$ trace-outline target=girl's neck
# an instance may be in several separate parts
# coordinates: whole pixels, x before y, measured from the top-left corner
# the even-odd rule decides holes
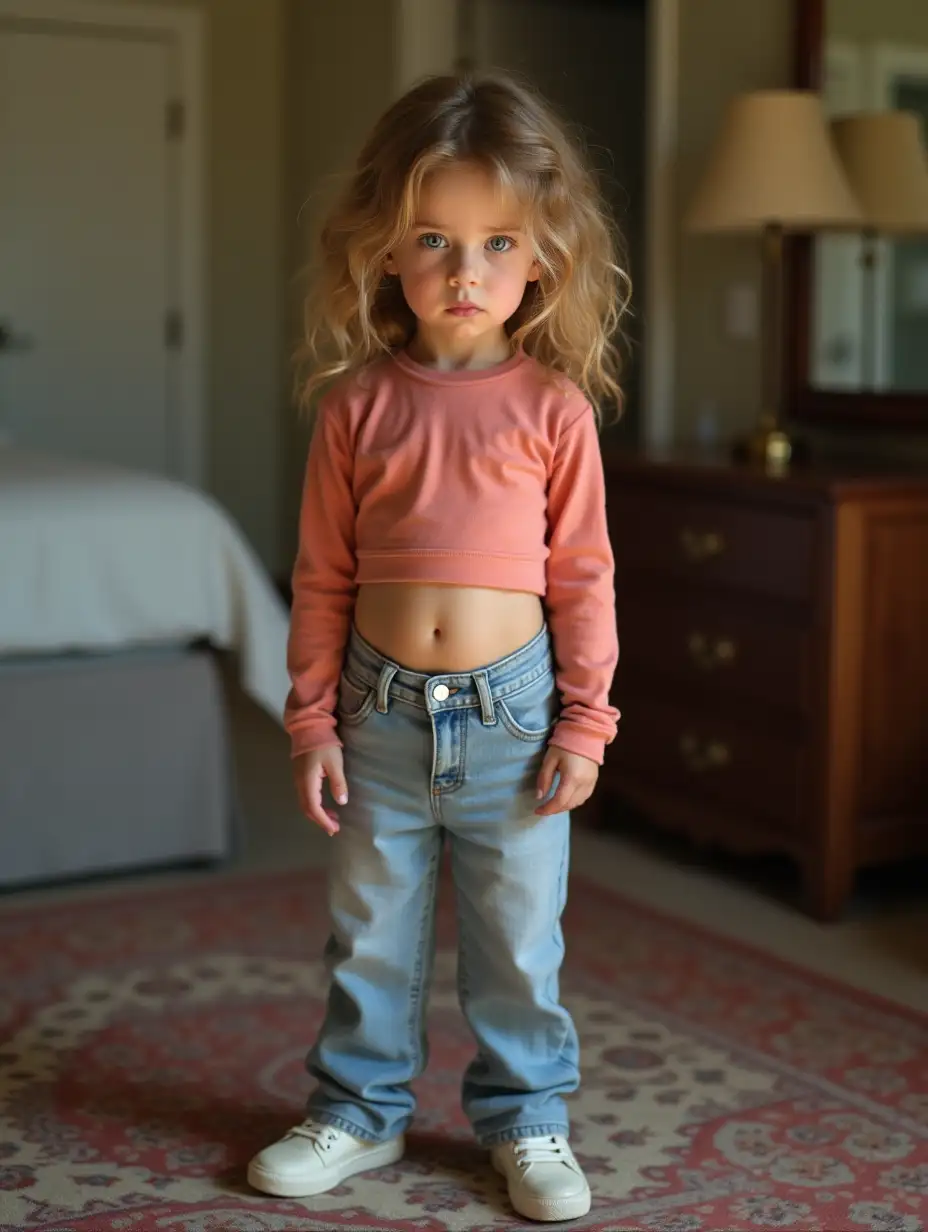
[[[418,330],[406,348],[411,359],[423,366],[441,371],[478,370],[494,367],[509,360],[513,354],[513,346],[503,330],[454,348],[449,349],[446,342],[440,345],[422,330]]]

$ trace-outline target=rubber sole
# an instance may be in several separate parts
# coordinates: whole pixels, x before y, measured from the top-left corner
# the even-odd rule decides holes
[[[591,1208],[591,1193],[588,1187],[586,1192],[569,1198],[553,1199],[543,1199],[524,1194],[516,1198],[506,1170],[493,1161],[493,1165],[496,1171],[507,1180],[507,1188],[511,1204],[517,1213],[534,1222],[561,1222],[580,1218],[588,1214]]]

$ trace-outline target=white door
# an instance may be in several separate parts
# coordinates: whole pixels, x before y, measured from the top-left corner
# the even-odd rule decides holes
[[[177,384],[167,322],[177,284],[178,169],[167,124],[176,67],[171,41],[150,32],[0,19],[0,429],[15,445],[170,474],[180,474],[174,397]]]

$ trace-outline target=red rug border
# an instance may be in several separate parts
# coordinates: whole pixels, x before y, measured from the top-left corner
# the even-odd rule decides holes
[[[894,1015],[920,1027],[928,1027],[928,1014],[882,995],[800,965],[765,950],[756,944],[732,938],[710,927],[642,902],[631,895],[603,886],[587,875],[570,872],[568,904],[579,883],[585,892],[630,907],[665,927],[688,932],[699,939],[767,965],[784,974],[824,990],[847,997],[871,1009]],[[108,893],[101,883],[101,893],[86,897],[79,895],[65,902],[50,904],[41,901],[8,905],[0,899],[0,925],[4,919],[28,916],[43,912],[50,916],[62,915],[84,908],[105,906],[134,905],[142,897],[166,900],[186,896],[190,891],[210,884],[217,889],[231,888],[239,881],[255,882],[268,881],[294,882],[311,878],[325,879],[325,868],[317,865],[307,865],[302,868],[235,869],[223,873],[214,881],[194,875],[189,880],[173,885],[139,884],[131,889],[121,886]],[[53,890],[42,886],[42,893]]]

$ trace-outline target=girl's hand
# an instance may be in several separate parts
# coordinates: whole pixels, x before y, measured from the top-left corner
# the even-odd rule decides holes
[[[332,810],[324,808],[322,797],[323,781],[327,779],[331,795],[340,806],[348,802],[348,791],[344,771],[342,749],[337,746],[330,746],[300,755],[292,761],[294,779],[301,809],[307,817],[331,835],[338,833],[339,825],[336,814]]]
[[[539,799],[545,798],[551,791],[555,775],[559,775],[558,787],[553,797],[534,811],[538,816],[545,816],[575,809],[585,803],[592,793],[598,780],[599,765],[591,759],[550,745],[547,750],[537,781],[537,795]]]

